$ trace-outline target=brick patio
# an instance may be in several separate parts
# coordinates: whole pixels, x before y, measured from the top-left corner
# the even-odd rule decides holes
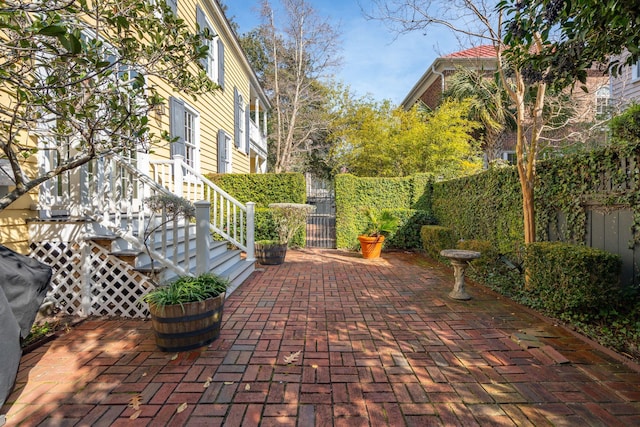
[[[15,391],[1,411],[7,414],[7,425],[86,426],[126,425],[253,426],[335,426],[522,425],[526,426],[563,425],[640,425],[640,374],[635,365],[628,364],[479,286],[467,284],[473,299],[464,303],[447,298],[453,282],[452,272],[416,254],[390,253],[377,260],[363,260],[356,254],[341,251],[289,251],[285,265],[262,267],[226,301],[222,336],[207,348],[185,353],[161,353],[155,347],[149,321],[87,320],[63,336],[22,357]],[[287,365],[283,358],[300,351],[298,359]]]

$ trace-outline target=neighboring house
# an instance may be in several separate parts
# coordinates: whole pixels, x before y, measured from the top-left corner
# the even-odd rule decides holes
[[[416,83],[400,104],[405,109],[409,109],[419,102],[423,103],[431,109],[435,109],[441,102],[443,93],[446,91],[449,78],[460,68],[469,69],[484,73],[492,79],[497,69],[497,61],[495,49],[492,45],[481,45],[437,58]],[[546,132],[543,136],[548,138],[550,146],[562,140],[568,135],[593,124],[596,119],[597,111],[605,110],[608,103],[608,76],[603,75],[601,71],[594,69],[589,72],[587,82],[588,93],[578,89],[568,93],[574,101],[573,105],[576,109],[570,123],[559,130]],[[499,157],[511,163],[515,163],[515,137],[513,133],[506,132],[501,136],[502,148]]]
[[[156,265],[166,272],[165,278],[194,271],[195,266],[227,276],[235,287],[253,271],[253,208],[235,201],[205,178],[208,173],[266,173],[267,149],[266,125],[269,101],[217,0],[168,0],[167,5],[194,30],[206,28],[215,36],[209,43],[209,56],[201,62],[208,75],[221,88],[194,98],[171,90],[166,84],[149,78],[150,83],[158,85],[167,103],[149,116],[154,133],[168,132],[178,142],[142,149],[125,155],[105,157],[41,184],[38,190],[22,197],[0,213],[0,243],[19,252],[29,253],[51,265],[62,274],[54,277],[59,296],[73,298],[62,303],[70,313],[78,308],[84,314],[94,314],[89,305],[118,305],[125,301],[127,315],[141,315],[140,310],[134,307],[148,287],[140,272],[149,272],[149,259],[141,260],[138,256],[144,249],[143,234],[156,225],[143,201],[150,196],[173,193],[195,202],[203,199],[211,202],[210,225],[198,224],[199,253],[195,252],[196,234],[187,223],[173,224],[171,230],[162,227],[162,235],[150,237]],[[56,165],[59,151],[43,149],[38,152],[37,163],[47,170]],[[91,303],[98,293],[93,287],[107,288],[102,279],[124,291],[128,296],[101,295],[101,302]],[[0,192],[8,190],[11,176],[0,171]],[[215,233],[226,242],[211,242],[211,232]],[[42,146],[45,138],[39,136],[37,143]],[[97,313],[116,314],[117,310]],[[206,257],[196,261],[196,254]],[[102,240],[90,242],[98,235]]]
[[[631,104],[640,102],[640,60],[631,66],[624,66],[616,77],[611,77],[610,95],[611,99],[610,105],[613,110],[623,110]],[[628,54],[623,54],[620,59],[621,63],[626,60]]]

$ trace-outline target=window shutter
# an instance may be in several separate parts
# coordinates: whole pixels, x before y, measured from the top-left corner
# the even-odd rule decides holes
[[[177,6],[178,0],[166,0],[166,3],[170,8],[177,17]]]
[[[250,106],[251,105],[247,104],[245,110],[245,153],[249,154],[250,152]]]
[[[242,125],[240,122],[240,106],[239,93],[238,89],[234,87],[234,144],[236,148],[240,148],[242,144],[240,140],[240,126]]]
[[[170,97],[170,132],[172,137],[178,137],[177,141],[170,144],[171,159],[176,155],[185,155],[185,146],[184,137],[185,125],[184,121],[185,105],[183,101],[174,97]]]
[[[226,149],[227,149],[225,133],[222,129],[220,129],[217,136],[218,142],[217,140],[218,150],[218,173],[226,173],[226,167],[227,161],[226,163],[227,156]]]
[[[223,90],[224,88],[224,45],[221,40],[220,38],[217,39],[218,49],[218,84]]]

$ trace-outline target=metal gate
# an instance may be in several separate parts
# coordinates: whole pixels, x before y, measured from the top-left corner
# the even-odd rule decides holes
[[[306,228],[307,236],[306,245],[310,248],[336,248],[336,220],[334,182],[330,180],[316,178],[307,174],[306,178],[307,186],[307,203],[316,207],[316,211],[309,215]]]

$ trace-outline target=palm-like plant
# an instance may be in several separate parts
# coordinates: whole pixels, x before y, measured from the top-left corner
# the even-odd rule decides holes
[[[515,127],[515,122],[511,113],[508,108],[509,102],[508,96],[498,79],[481,71],[465,68],[459,68],[453,76],[447,81],[447,89],[442,96],[458,100],[470,99],[470,118],[479,122],[483,125],[484,149],[489,161],[497,159],[502,147],[500,136],[505,129],[511,129]]]
[[[394,232],[397,228],[399,224],[399,219],[389,211],[385,210],[378,213],[373,209],[365,209],[365,214],[368,220],[368,224],[365,233],[368,237],[379,237]]]

